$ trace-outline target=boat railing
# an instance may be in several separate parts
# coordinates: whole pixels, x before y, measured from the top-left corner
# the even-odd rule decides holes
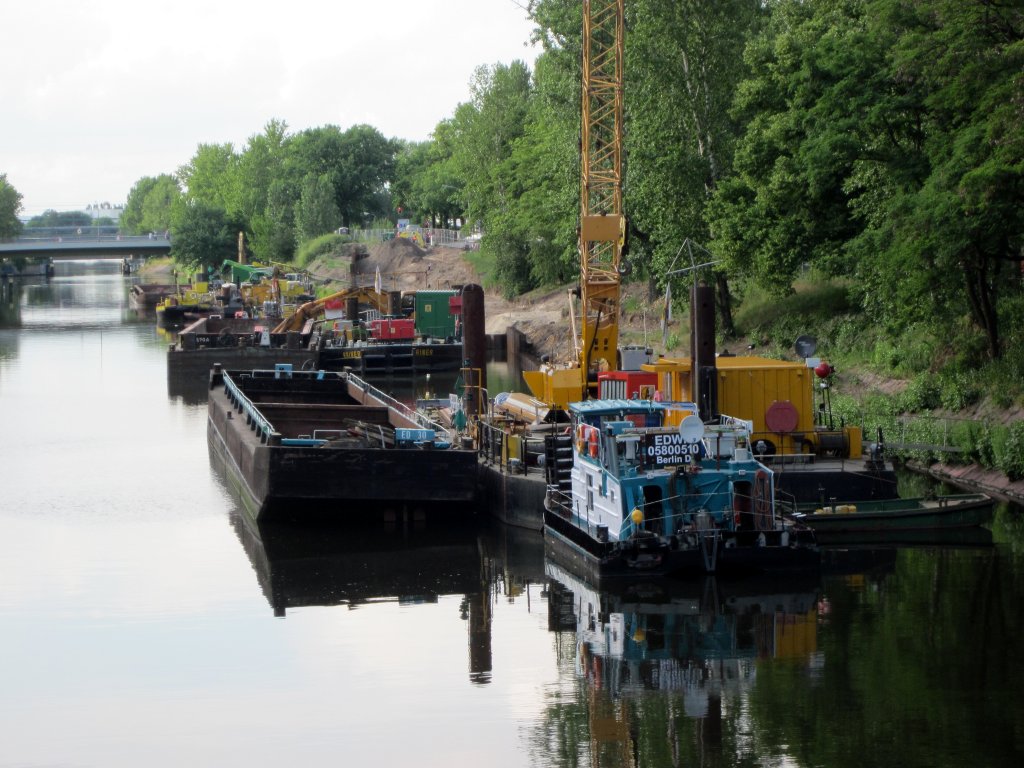
[[[365,393],[380,401],[404,417],[414,422],[423,428],[432,430],[439,436],[447,435],[448,430],[444,426],[382,391],[365,380],[352,373],[347,373],[348,378],[354,385]]]
[[[270,421],[258,410],[252,402],[242,391],[232,378],[228,372],[224,371],[222,375],[225,392],[230,402],[245,415],[247,425],[258,433],[261,443],[266,443],[277,433]]]
[[[323,379],[327,377],[337,377],[346,376],[353,384],[391,409],[425,429],[433,431],[438,438],[448,437],[447,428],[413,409],[355,375],[350,373],[342,374],[320,371],[292,371],[290,365],[283,364],[276,370],[254,370],[245,375],[255,378]],[[261,442],[272,442],[283,445],[296,445],[323,444],[327,441],[317,436],[313,438],[281,438],[271,423],[256,407],[232,378],[225,370],[222,374],[226,394],[229,400],[246,418],[247,425],[258,432]],[[385,440],[382,432],[380,436],[383,445]]]
[[[798,512],[798,504],[795,495],[787,491],[776,486],[775,491],[775,509],[779,516],[784,518],[791,517]]]
[[[572,508],[572,494],[554,484],[548,484],[546,491],[546,500],[549,505],[557,509],[566,517],[570,516]]]

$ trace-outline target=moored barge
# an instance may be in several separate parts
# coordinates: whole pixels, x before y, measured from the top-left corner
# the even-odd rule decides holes
[[[310,334],[293,331],[272,334],[271,327],[275,322],[260,318],[215,316],[199,318],[181,330],[168,350],[168,372],[169,380],[184,376],[195,376],[201,381],[206,380],[215,363],[219,363],[225,370],[244,370],[257,368],[272,369],[275,364],[291,364],[295,369],[316,368],[316,352],[308,348]]]
[[[457,513],[476,499],[478,481],[476,452],[451,441],[443,427],[433,423],[348,372],[296,371],[288,364],[277,364],[273,370],[226,371],[216,366],[211,374],[208,404],[208,441],[212,455],[222,463],[248,514],[256,521],[279,519],[298,521],[323,517],[335,522],[360,521],[407,505]]]

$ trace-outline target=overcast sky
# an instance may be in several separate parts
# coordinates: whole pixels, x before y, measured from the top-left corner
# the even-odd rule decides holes
[[[92,2],[35,0],[3,3],[3,40],[0,44],[0,171],[23,196],[23,215],[36,215],[47,209],[81,209],[92,203],[123,203],[132,185],[141,177],[173,172],[191,158],[200,143],[233,143],[238,151],[273,118],[284,120],[292,133],[315,126],[370,124],[386,136],[421,141],[469,95],[468,85],[476,66],[522,59],[532,66],[538,49],[529,45],[531,28],[523,0],[106,0]]]

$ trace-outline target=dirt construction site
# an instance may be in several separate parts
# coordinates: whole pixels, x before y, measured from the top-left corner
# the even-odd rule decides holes
[[[397,238],[386,242],[349,246],[345,259],[329,258],[315,260],[308,267],[310,273],[319,280],[328,280],[340,286],[352,284],[353,278],[360,286],[373,286],[379,269],[381,289],[402,291],[454,289],[472,283],[483,285],[485,292],[486,329],[487,334],[503,334],[509,326],[515,326],[531,340],[538,351],[558,357],[565,355],[571,342],[568,314],[568,296],[564,287],[538,295],[533,294],[508,301],[495,286],[485,286],[463,248],[435,246],[424,249],[409,239]]]

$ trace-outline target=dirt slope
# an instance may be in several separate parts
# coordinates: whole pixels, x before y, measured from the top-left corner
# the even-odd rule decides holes
[[[348,263],[351,259],[359,285],[373,285],[376,271],[380,270],[382,286],[385,290],[400,290],[449,289],[468,284],[481,284],[481,279],[461,248],[437,247],[422,249],[409,239],[400,238],[387,242],[349,248],[350,254],[344,259],[319,260],[310,265],[309,271],[318,277],[345,285],[351,280]],[[569,332],[567,313],[568,301],[563,289],[509,302],[494,288],[485,290],[486,332],[490,334],[504,333],[509,326],[519,327],[542,351],[551,352],[560,344],[564,349]]]

